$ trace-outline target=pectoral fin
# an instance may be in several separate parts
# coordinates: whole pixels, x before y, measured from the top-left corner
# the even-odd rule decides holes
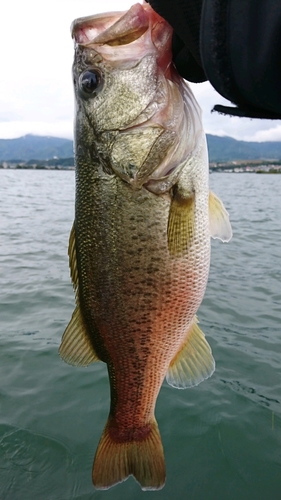
[[[175,257],[179,257],[187,253],[194,237],[194,215],[195,205],[194,194],[187,198],[182,198],[178,192],[172,199],[170,208],[168,224],[168,247],[170,255]]]
[[[70,273],[75,293],[76,301],[76,306],[71,319],[63,335],[59,351],[61,358],[66,362],[70,364],[82,366],[88,366],[91,362],[98,361],[99,359],[94,350],[83,319],[80,307],[78,292],[78,285],[79,283],[76,254],[75,233],[75,228],[73,224],[69,240],[69,247],[68,251],[69,257]]]
[[[209,345],[203,333],[199,327],[197,318],[195,317],[191,326],[188,331],[186,339],[182,346],[171,362],[166,377],[167,382],[173,387],[181,389],[187,388],[195,386],[212,375],[215,369],[215,362]]]
[[[209,220],[210,232],[211,236],[215,239],[217,238],[224,242],[228,242],[232,237],[232,230],[229,218],[229,215],[224,206],[222,202],[214,193],[210,191],[209,196]]]

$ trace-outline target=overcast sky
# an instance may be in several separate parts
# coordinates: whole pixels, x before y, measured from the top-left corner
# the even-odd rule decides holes
[[[43,0],[1,0],[0,5],[0,36],[1,58],[0,89],[0,138],[14,138],[30,133],[40,135],[48,135],[69,138],[73,136],[73,98],[71,72],[73,53],[73,44],[70,34],[70,25],[74,18],[112,10],[126,10],[135,0]],[[218,135],[229,135],[235,138],[245,140],[281,140],[281,121],[255,120],[225,117],[211,111],[214,104],[227,102],[214,91],[210,84],[206,83],[191,86],[203,110],[203,119],[206,132]]]

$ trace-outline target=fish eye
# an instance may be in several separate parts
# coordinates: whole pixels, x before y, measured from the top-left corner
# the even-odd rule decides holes
[[[92,70],[87,70],[80,75],[79,80],[79,88],[82,93],[85,97],[95,96],[97,93],[97,91],[101,90],[103,81],[103,79],[102,75],[100,71],[96,69],[90,69]]]

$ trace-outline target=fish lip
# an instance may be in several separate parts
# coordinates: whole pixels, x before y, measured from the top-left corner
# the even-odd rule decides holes
[[[73,21],[71,28],[72,39],[74,39],[75,49],[82,49],[91,48],[100,54],[105,63],[115,66],[122,63],[125,68],[136,60],[140,61],[144,56],[152,55],[156,60],[160,70],[164,73],[166,78],[170,78],[172,55],[171,45],[172,41],[172,27],[158,14],[153,10],[149,3],[145,4],[136,3],[127,11],[118,11],[79,18]]]
[[[115,40],[131,33],[136,32],[143,28],[140,35],[136,35],[135,39],[139,38],[149,27],[150,23],[147,11],[152,7],[147,7],[138,3],[133,5],[128,11],[118,11],[75,19],[71,26],[71,34],[77,44],[87,45],[91,43],[96,43],[99,45],[107,44],[112,45]]]
[[[112,19],[113,20],[121,17],[125,12],[126,11],[114,11],[114,12],[98,14],[94,15],[87,16],[75,19],[71,24],[70,29],[71,34],[72,38],[76,41],[75,37],[77,30],[81,28],[84,24],[85,28],[86,26],[90,26],[94,23],[92,22],[101,19],[108,20]]]

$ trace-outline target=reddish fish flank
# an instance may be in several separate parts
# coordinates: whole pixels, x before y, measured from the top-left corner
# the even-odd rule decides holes
[[[165,481],[165,464],[162,443],[154,414],[157,397],[165,376],[171,386],[181,388],[191,387],[210,377],[214,370],[214,362],[210,347],[198,325],[196,314],[204,294],[208,278],[210,255],[210,235],[228,242],[231,236],[229,219],[222,203],[208,188],[208,162],[205,137],[202,126],[200,109],[188,85],[176,72],[171,63],[171,27],[147,5],[136,4],[128,12],[106,14],[76,20],[73,24],[73,36],[75,40],[75,59],[73,69],[76,105],[75,147],[76,179],[75,219],[69,242],[69,256],[72,280],[76,298],[76,308],[62,338],[59,355],[68,363],[85,366],[99,359],[107,364],[110,384],[111,400],[109,416],[96,453],[93,468],[93,482],[96,488],[105,489],[133,475],[144,490],[162,488]]]

